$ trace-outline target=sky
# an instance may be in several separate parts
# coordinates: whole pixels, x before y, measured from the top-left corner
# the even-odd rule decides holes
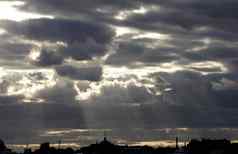
[[[238,137],[238,41],[238,2],[234,0],[115,0],[23,0],[19,1],[11,0],[7,1],[1,0],[0,5],[0,132],[0,138],[4,139],[8,144],[36,144],[47,141],[55,143],[59,140],[66,144],[80,146],[94,143],[102,138],[105,133],[112,140],[116,143],[136,145],[147,144],[153,145],[170,143],[176,136],[180,136],[180,141],[185,141],[191,138],[226,138],[235,141]]]

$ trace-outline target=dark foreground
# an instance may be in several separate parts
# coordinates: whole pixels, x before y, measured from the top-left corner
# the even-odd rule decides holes
[[[92,144],[86,147],[83,147],[77,150],[71,149],[73,148],[68,148],[64,149],[51,147],[49,143],[42,143],[39,149],[33,151],[29,148],[26,148],[23,153],[24,154],[238,154],[238,143],[232,143],[228,140],[212,140],[208,139],[196,140],[191,140],[186,146],[182,147],[161,147],[155,148],[147,146],[126,146],[116,145],[110,142],[105,138],[104,139],[104,140],[99,143],[95,144]],[[20,153],[14,152],[6,147],[3,141],[0,140],[0,154],[22,154]]]

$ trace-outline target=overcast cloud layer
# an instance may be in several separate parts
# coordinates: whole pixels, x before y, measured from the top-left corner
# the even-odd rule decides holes
[[[196,0],[79,0],[23,0],[21,1],[0,1],[0,19],[0,119],[1,123],[0,136],[8,142],[16,144],[29,142],[36,143],[48,140],[54,141],[60,138],[70,143],[89,144],[102,137],[104,131],[108,131],[109,135],[117,141],[134,144],[143,141],[152,141],[173,139],[176,135],[196,137],[205,137],[226,138],[234,140],[238,138],[238,69],[238,23],[237,19],[238,15],[237,0],[210,0],[206,1]]]

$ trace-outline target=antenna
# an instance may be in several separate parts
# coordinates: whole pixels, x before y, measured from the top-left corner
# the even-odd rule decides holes
[[[61,147],[61,145],[62,141],[60,139],[58,142],[58,149],[62,148]]]
[[[107,138],[107,135],[105,129],[104,132],[104,142]]]
[[[176,149],[178,149],[179,148],[178,143],[178,137],[176,137]]]

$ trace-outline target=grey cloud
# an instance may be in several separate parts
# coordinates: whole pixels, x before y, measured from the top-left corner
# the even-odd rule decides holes
[[[173,103],[180,105],[180,103],[190,105],[188,104],[192,104],[197,107],[209,105],[214,106],[215,98],[212,93],[211,84],[209,80],[204,76],[203,76],[199,73],[192,72],[188,71],[182,71],[171,74],[161,73],[160,75],[168,82],[173,90],[171,97],[173,97],[175,102]],[[197,99],[195,101],[194,97],[195,98]]]
[[[3,41],[5,43],[1,44],[0,45],[0,49],[1,59],[6,59],[13,60],[24,59],[25,57],[29,52],[32,46],[27,44],[11,43],[7,43]]]
[[[18,35],[23,35],[30,39],[41,40],[46,41],[44,40],[55,41],[64,41],[70,43],[77,41],[75,42],[84,42],[89,38],[93,39],[97,42],[102,44],[107,43],[111,40],[113,34],[112,30],[108,27],[102,24],[97,23],[83,22],[78,20],[56,19],[34,19],[24,22],[20,22],[20,23],[12,21],[3,21],[1,22],[1,26],[7,29],[9,32],[14,33]]]
[[[225,62],[227,63],[225,63],[227,67],[228,67],[231,72],[237,72],[238,66],[238,61],[237,57],[235,57],[232,59]]]
[[[87,101],[94,103],[99,103],[98,106],[101,103],[118,104],[129,104],[127,105],[133,104],[131,105],[136,104],[151,103],[152,100],[152,103],[154,98],[156,97],[149,93],[146,87],[140,87],[135,84],[132,83],[127,86],[128,87],[123,87],[123,85],[118,84],[110,86],[104,86],[99,90],[101,91],[99,96],[94,96]]]
[[[76,90],[74,89],[73,84],[71,81],[65,80],[58,80],[56,84],[52,87],[47,88],[39,91],[34,95],[35,98],[39,98],[45,100],[43,101],[51,103],[68,104],[75,103],[75,98],[77,94]]]
[[[149,63],[157,63],[170,62],[179,58],[176,54],[176,50],[177,51],[175,48],[163,47],[157,47],[153,49],[152,48],[148,48],[146,43],[141,42],[143,41],[137,40],[130,40],[130,42],[125,42],[119,43],[119,46],[115,54],[113,54],[107,58],[109,59],[105,62],[109,64],[124,65],[132,64],[136,62]]]
[[[11,105],[17,104],[21,102],[21,100],[25,97],[22,95],[14,96],[10,96],[2,95],[0,97],[0,106]],[[0,85],[1,91],[0,93],[2,93],[2,89],[3,89],[2,85]]]
[[[99,56],[101,56],[105,54],[107,50],[107,45],[105,44],[101,44],[96,42],[95,40],[89,38],[83,42],[75,42],[71,44],[68,45],[68,47],[62,47],[60,50],[60,54],[65,57],[69,57],[74,59],[77,60],[90,60],[94,57]]]
[[[62,65],[64,66],[60,66],[56,67],[56,70],[59,75],[64,76],[77,80],[82,80],[95,81],[99,81],[101,79],[102,73],[102,68],[99,66],[89,66],[77,67],[69,65]]]
[[[50,49],[50,47],[43,47],[38,61],[34,64],[42,66],[47,66],[57,64],[61,64],[64,58],[72,58],[78,60],[89,60],[97,56],[101,56],[105,54],[108,46],[112,40],[114,33],[111,28],[103,24],[78,21],[79,20],[54,19],[55,20],[47,19],[37,19],[33,20],[29,20],[25,22],[21,22],[5,21],[1,22],[1,25],[7,29],[11,33],[17,36],[23,35],[25,38],[42,41],[62,41],[68,44],[63,47],[59,47],[56,49]],[[51,52],[56,50],[58,52]]]
[[[238,57],[237,47],[231,47],[227,46],[224,44],[214,44],[216,43],[209,45],[203,49],[202,49],[198,51],[189,51],[184,53],[185,57],[186,57],[193,60],[202,60],[200,61],[209,60],[221,60],[219,61],[233,59],[234,57]]]

